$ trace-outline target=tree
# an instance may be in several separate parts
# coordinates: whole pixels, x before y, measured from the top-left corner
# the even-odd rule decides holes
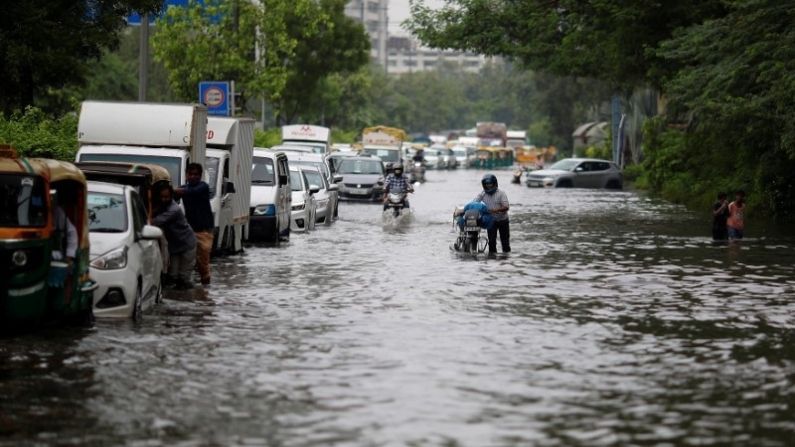
[[[419,0],[412,4],[412,17],[408,27],[427,44],[440,48],[452,48],[490,55],[505,56],[532,68],[561,75],[603,79],[615,88],[627,91],[636,86],[653,82],[671,70],[653,51],[660,42],[670,38],[674,30],[700,22],[707,18],[721,16],[723,9],[723,0],[651,2],[647,0],[630,0],[618,2],[613,0],[529,0],[502,2],[487,0],[449,0],[442,9],[433,9]]]
[[[239,0],[193,3],[188,8],[170,8],[166,16],[158,22],[154,40],[155,56],[167,68],[172,89],[184,99],[194,98],[198,82],[205,80],[234,80],[241,89],[251,95],[264,96],[274,107],[282,121],[288,121],[308,111],[307,107],[315,98],[318,89],[325,78],[334,73],[353,72],[367,61],[369,44],[362,27],[343,15],[344,0],[324,0],[320,2],[312,0],[263,0],[260,4]]]
[[[0,110],[7,114],[32,104],[46,95],[50,89],[59,89],[70,84],[81,84],[88,71],[88,62],[99,58],[103,50],[115,47],[118,42],[118,33],[125,25],[124,17],[133,11],[154,12],[162,5],[161,0],[94,0],[90,1],[58,0],[29,0],[18,2],[6,2],[3,12],[0,16],[0,64],[4,73],[0,78]]]

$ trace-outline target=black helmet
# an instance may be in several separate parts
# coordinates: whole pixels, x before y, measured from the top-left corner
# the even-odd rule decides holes
[[[488,194],[492,194],[497,191],[498,183],[496,176],[492,174],[487,174],[482,177],[481,183],[485,192]]]
[[[394,165],[393,171],[396,176],[400,176],[402,174],[403,170],[403,166],[399,164],[395,164],[397,165]]]

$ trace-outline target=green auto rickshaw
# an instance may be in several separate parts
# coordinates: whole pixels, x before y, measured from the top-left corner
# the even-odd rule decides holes
[[[0,331],[26,330],[43,323],[57,322],[89,324],[93,321],[93,291],[98,287],[89,277],[89,237],[86,198],[86,178],[72,163],[46,159],[31,159],[18,157],[12,147],[0,146],[0,288]]]

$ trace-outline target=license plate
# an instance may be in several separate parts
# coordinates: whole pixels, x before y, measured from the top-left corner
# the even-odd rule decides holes
[[[352,188],[348,190],[350,194],[363,195],[367,195],[369,194],[369,190],[361,188]]]
[[[538,186],[538,187],[542,186],[542,184],[541,182],[531,181],[527,183],[529,184],[527,185],[532,186]]]
[[[464,230],[468,232],[473,231],[480,231],[480,227],[465,227],[465,229]]]

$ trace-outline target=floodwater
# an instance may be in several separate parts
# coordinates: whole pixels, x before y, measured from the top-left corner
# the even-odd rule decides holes
[[[0,340],[0,445],[261,445],[284,446],[331,445],[369,446],[394,445],[496,446],[503,445],[795,445],[795,240],[749,225],[750,239],[732,246],[711,243],[706,217],[629,192],[530,189],[509,183],[509,171],[498,176],[511,201],[512,254],[494,259],[462,257],[452,253],[451,210],[477,193],[481,171],[428,172],[429,181],[410,196],[415,216],[409,225],[384,231],[379,205],[344,203],[340,209],[341,221],[278,247],[249,247],[243,255],[220,260],[214,266],[213,286],[204,293],[173,293],[141,323],[100,321],[90,330],[54,330]]]

